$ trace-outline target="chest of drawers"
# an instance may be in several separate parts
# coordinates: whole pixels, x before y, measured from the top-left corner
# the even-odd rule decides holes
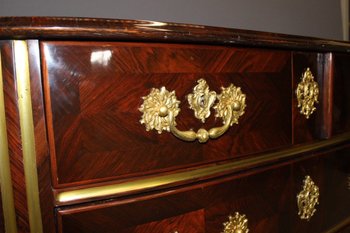
[[[347,232],[350,224],[350,80],[350,44],[343,42],[249,31],[155,22],[72,18],[0,18],[1,80],[0,84],[1,130],[1,180],[0,232],[131,232],[135,233],[148,232],[194,233],[207,232]]]

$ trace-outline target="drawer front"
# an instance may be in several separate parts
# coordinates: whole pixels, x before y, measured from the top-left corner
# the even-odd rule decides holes
[[[325,191],[326,209],[331,211],[326,211],[325,217],[326,227],[330,228],[346,220],[350,227],[350,218],[349,220],[350,212],[350,148],[349,146],[341,150],[332,153],[326,158],[325,162],[326,166],[325,173],[325,181],[326,189]]]
[[[320,138],[325,137],[325,133],[327,125],[326,118],[323,114],[324,108],[328,107],[323,105],[327,101],[323,101],[326,97],[324,93],[324,85],[323,76],[324,76],[322,64],[323,66],[324,55],[317,53],[312,53],[294,52],[293,55],[293,142],[296,144],[310,142]],[[298,106],[298,99],[296,93],[298,87],[303,81],[304,74],[306,73],[307,69],[309,69],[315,81],[318,85],[318,102],[314,102],[315,111],[311,113],[308,117],[300,112],[301,110],[301,106]]]
[[[341,224],[349,224],[350,206],[349,194],[350,190],[350,147],[341,147],[327,151],[309,155],[290,164],[271,168],[219,179],[189,187],[137,198],[117,201],[77,208],[66,208],[57,209],[58,222],[62,232],[93,232],[97,227],[105,232],[113,232],[113,229],[122,229],[126,228],[127,232],[133,232],[142,227],[146,227],[151,233],[154,226],[156,231],[163,223],[163,228],[170,222],[175,221],[176,223],[168,225],[179,232],[186,231],[186,225],[182,225],[177,221],[168,219],[178,219],[188,217],[186,221],[195,223],[198,230],[193,232],[223,232],[224,225],[229,219],[229,215],[233,216],[237,212],[247,218],[250,232],[291,232],[309,233],[330,232]],[[317,197],[317,203],[313,206],[309,201]],[[299,208],[306,205],[308,209]],[[308,203],[302,206],[297,203]],[[309,181],[306,177],[310,177]]]
[[[291,227],[289,223],[291,208],[292,192],[290,165],[272,170],[267,170],[247,176],[235,177],[229,177],[195,186],[137,198],[133,198],[129,200],[109,202],[82,207],[57,209],[57,213],[60,232],[106,232],[131,232],[140,232],[139,229],[148,229],[144,232],[155,232],[159,229],[166,229],[160,232],[188,232],[197,233],[201,232],[212,233],[223,232],[225,223],[229,221],[229,215],[234,217],[236,212],[247,217],[249,232],[263,233],[268,232],[287,232]],[[165,225],[171,223],[167,229]]]
[[[334,84],[333,107],[333,130],[334,134],[337,134],[350,131],[350,93],[349,89],[350,85],[350,78],[349,80],[350,72],[349,68],[350,66],[350,55],[333,54],[334,64]]]
[[[322,156],[315,156],[315,157],[298,162],[293,165],[293,179],[294,177],[293,196],[291,201],[293,204],[291,209],[292,213],[291,223],[293,226],[293,232],[306,232],[304,233],[313,232],[323,232],[325,228],[324,222],[325,220],[325,214],[327,210],[326,200],[325,196],[326,188],[324,182],[324,164],[325,162]],[[304,183],[308,183],[307,176],[311,177],[310,178],[310,182],[313,182],[318,189],[317,193],[319,194],[318,199],[318,204],[308,210],[304,211],[299,209],[298,200],[297,196],[303,193],[303,189],[304,191],[309,192],[309,196],[301,198],[299,202],[304,202],[309,203],[310,198],[314,195],[313,191],[313,187],[306,187]],[[316,210],[313,215],[309,215],[312,210]],[[305,217],[301,217],[302,214]]]
[[[302,219],[296,214],[292,215],[292,222],[295,229],[294,232],[328,232],[328,230],[333,233],[332,229],[346,220],[349,225],[350,205],[350,201],[349,197],[350,193],[349,179],[350,173],[350,147],[345,148],[341,148],[318,154],[309,159],[298,162],[293,165],[294,189],[293,193],[298,194],[303,190],[304,181],[306,176],[309,176],[318,188],[319,195],[318,200],[319,204],[315,205],[315,212],[310,219]],[[299,209],[297,203],[292,206],[292,213],[298,213]],[[294,198],[297,200],[295,195]]]
[[[77,183],[84,184],[115,179],[121,179],[162,172],[224,160],[292,144],[291,109],[291,53],[286,51],[233,48],[216,46],[126,43],[84,42],[42,42],[43,74],[54,187],[66,187]],[[159,135],[156,130],[148,131],[140,122],[142,114],[139,109],[143,101],[142,97],[147,96],[153,88],[165,86],[168,91],[174,90],[179,101],[180,112],[176,119],[177,127],[182,130],[197,129],[202,127],[208,129],[222,125],[222,120],[215,117],[214,108],[211,115],[204,124],[195,117],[187,102],[187,95],[192,92],[199,79],[205,79],[211,90],[219,94],[222,87],[227,87],[231,82],[245,93],[247,106],[244,115],[222,136],[203,144],[196,142],[185,142],[164,131]]]
[[[104,232],[133,233],[144,233],[148,232],[157,233],[181,233],[205,233],[204,214],[203,210],[198,210],[175,216],[162,219],[163,218],[157,219],[155,215],[151,216],[144,213],[142,209],[139,209],[140,212],[136,215],[129,215],[130,210],[125,209],[122,211],[117,211],[101,217],[99,214],[93,213],[91,217],[97,217],[100,219],[84,219],[83,222],[78,222],[83,219],[73,219],[63,218],[63,225],[60,225],[59,232],[63,232],[67,233],[72,232]],[[148,211],[152,212],[160,209],[154,206],[154,209]],[[89,223],[84,222],[87,220],[94,221]],[[119,209],[123,210],[123,207]]]

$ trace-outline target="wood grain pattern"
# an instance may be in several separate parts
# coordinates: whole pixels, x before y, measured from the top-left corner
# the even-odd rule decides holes
[[[8,141],[10,161],[14,198],[18,229],[19,232],[29,232],[29,225],[27,201],[25,185],[22,150],[21,141],[19,119],[19,115],[17,105],[17,95],[15,82],[14,60],[12,51],[13,49],[11,41],[3,44],[2,51],[4,87],[4,94],[6,118]]]
[[[249,49],[231,49],[223,47],[207,46],[116,43],[44,42],[42,46],[44,61],[44,82],[54,183],[55,187],[66,184],[83,183],[114,178],[122,178],[157,173],[182,167],[235,158],[246,154],[260,152],[291,144],[291,98],[289,89],[291,85],[290,52]],[[139,122],[141,115],[138,109],[142,102],[141,97],[149,94],[151,88],[165,86],[170,90],[176,90],[176,94],[181,101],[181,112],[176,120],[179,128],[184,130],[202,128],[201,122],[193,117],[193,112],[187,106],[186,95],[190,93],[200,77],[206,79],[210,87],[220,94],[220,86],[227,86],[232,82],[247,94],[247,106],[245,115],[241,119],[239,125],[235,125],[223,136],[204,145],[197,143],[186,143],[167,133],[147,132]],[[92,57],[99,52],[106,52],[111,55],[111,59],[94,61]],[[212,117],[203,127],[208,128],[222,124],[221,120]]]
[[[34,127],[36,157],[39,186],[39,194],[40,198],[41,214],[43,221],[43,232],[53,232],[55,231],[53,198],[50,174],[50,161],[46,129],[46,123],[45,119],[43,97],[41,77],[40,57],[39,50],[39,42],[36,40],[27,41],[29,52],[29,64],[31,81],[30,85],[31,89]]]
[[[240,176],[240,180],[235,177],[227,177],[220,180],[215,180],[190,187],[185,187],[161,193],[135,197],[129,199],[107,202],[96,205],[83,206],[75,208],[66,208],[58,209],[59,232],[82,232],[86,233],[99,231],[106,232],[113,232],[117,229],[122,232],[124,228],[128,232],[139,232],[138,226],[147,224],[150,228],[155,221],[160,228],[163,223],[167,223],[163,220],[188,213],[199,212],[204,216],[195,218],[193,224],[200,225],[203,220],[205,221],[205,230],[201,227],[195,229],[191,232],[222,232],[224,223],[228,220],[228,216],[236,211],[246,214],[249,220],[249,227],[252,232],[278,232],[285,228],[291,213],[289,203],[291,196],[289,184],[291,177],[289,165],[271,170],[256,171]],[[154,232],[148,227],[148,231],[140,232]]]
[[[346,219],[350,213],[347,184],[347,178],[350,171],[349,162],[349,146],[332,147],[322,152],[306,155],[283,164],[273,165],[268,168],[262,168],[197,184],[191,187],[180,187],[163,192],[153,193],[143,196],[134,196],[127,198],[121,198],[104,202],[70,208],[57,208],[58,214],[59,232],[93,232],[97,229],[112,233],[116,229],[126,229],[126,232],[137,232],[139,225],[148,226],[148,232],[152,232],[152,226],[163,227],[167,225],[164,219],[197,211],[204,211],[205,233],[221,232],[228,215],[236,211],[246,214],[250,231],[255,232],[268,233],[281,232],[320,233],[331,228],[339,222]],[[299,219],[296,196],[302,189],[304,179],[306,175],[310,176],[319,188],[320,192],[319,204],[313,217],[308,221]],[[202,229],[194,232],[202,232]]]
[[[31,90],[32,96],[35,144],[41,211],[45,232],[92,232],[155,233],[159,232],[200,233],[223,232],[223,222],[228,221],[228,215],[238,211],[247,216],[250,232],[317,233],[341,228],[347,233],[350,213],[349,187],[350,173],[350,149],[348,141],[315,149],[307,153],[298,150],[298,154],[288,157],[277,157],[267,163],[261,162],[207,176],[186,183],[181,181],[151,189],[140,189],[134,192],[54,206],[53,193],[96,186],[156,177],[161,174],[172,175],[176,172],[230,162],[240,163],[243,157],[254,160],[275,153],[286,153],[286,149],[317,145],[320,139],[335,138],[350,130],[350,71],[350,43],[253,31],[147,21],[69,18],[17,17],[0,17],[0,41],[4,75],[6,117],[16,213],[19,233],[29,232],[29,223],[16,88],[12,39],[35,39],[28,41]],[[146,132],[145,127],[139,123],[142,99],[153,87],[174,90],[181,101],[181,111],[177,119],[177,127],[182,130],[204,128],[208,129],[223,123],[213,115],[204,125],[195,118],[185,99],[201,77],[207,81],[211,89],[219,93],[220,87],[235,83],[247,96],[247,109],[239,124],[232,126],[226,134],[205,144],[183,142],[168,133]],[[314,115],[308,120],[298,114],[294,90],[305,67],[310,67],[320,87],[320,102]],[[310,221],[299,220],[296,198],[306,175],[310,175],[320,189],[320,203],[315,214]],[[2,206],[0,202],[0,232],[4,232]]]
[[[0,39],[7,39],[13,38],[20,39],[63,39],[67,40],[88,39],[93,40],[142,41],[148,41],[174,43],[172,42],[206,44],[239,45],[259,47],[298,49],[316,51],[339,51],[349,53],[350,47],[348,43],[341,41],[336,41],[313,38],[298,36],[293,36],[274,33],[261,32],[238,29],[231,29],[198,25],[183,24],[148,21],[126,20],[88,18],[40,17],[0,17]]]
[[[333,132],[333,111],[334,87],[334,74],[333,53],[327,53],[323,55],[323,60],[321,64],[319,62],[318,70],[320,71],[317,73],[322,73],[322,75],[318,77],[318,81],[321,92],[320,93],[320,106],[321,110],[317,115],[317,124],[319,125],[317,128],[318,134],[320,138],[327,139],[331,137]]]

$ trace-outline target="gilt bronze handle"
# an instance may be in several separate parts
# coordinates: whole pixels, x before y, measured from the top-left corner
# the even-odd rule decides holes
[[[168,131],[178,138],[185,141],[193,141],[197,139],[201,143],[207,142],[209,138],[214,139],[219,137],[225,133],[233,124],[238,124],[238,120],[244,113],[246,96],[242,92],[240,87],[237,87],[232,84],[224,89],[222,86],[222,91],[220,95],[217,95],[214,91],[210,91],[204,79],[198,80],[198,85],[193,88],[193,93],[188,95],[187,98],[191,109],[193,109],[195,113],[195,117],[199,119],[204,123],[206,118],[210,116],[210,109],[216,100],[218,100],[214,108],[216,111],[216,117],[220,117],[223,122],[223,126],[212,128],[208,130],[201,128],[196,132],[192,130],[183,131],[178,129],[176,126],[176,117],[180,111],[179,106],[180,102],[177,98],[174,91],[169,91],[164,87],[159,88],[161,89],[153,88],[147,96],[142,97],[143,103],[139,109],[143,114],[140,122],[145,125],[147,131],[155,129],[159,134],[163,131]]]

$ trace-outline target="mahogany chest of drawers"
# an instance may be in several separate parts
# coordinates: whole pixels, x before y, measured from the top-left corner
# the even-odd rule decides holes
[[[143,21],[71,18],[0,18],[0,136],[1,150],[0,191],[2,199],[0,210],[0,232],[56,232],[181,233],[312,232],[350,232],[350,44],[344,42],[232,29]]]

